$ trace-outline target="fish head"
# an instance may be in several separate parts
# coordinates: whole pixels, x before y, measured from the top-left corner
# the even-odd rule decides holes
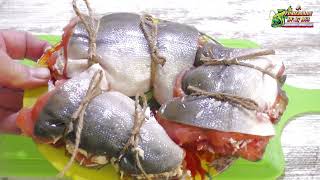
[[[48,110],[48,106],[50,106],[50,100],[54,94],[54,90],[44,94],[45,95],[40,96],[32,108],[26,108],[22,109],[19,113],[16,121],[18,126],[21,130],[23,134],[32,137],[36,142],[49,143],[55,142],[57,140],[62,136],[66,128],[66,124],[58,118],[52,113]]]
[[[36,121],[34,129],[34,135],[39,139],[46,140],[46,142],[52,142],[54,143],[62,137],[70,126],[69,125],[70,121],[63,119],[59,118],[56,114],[51,112],[48,106],[47,107],[46,105],[40,113],[37,120]]]

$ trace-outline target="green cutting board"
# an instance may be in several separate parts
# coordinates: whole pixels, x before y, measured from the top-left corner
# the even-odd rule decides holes
[[[320,102],[320,90],[303,89],[285,85],[284,88],[289,99],[289,103],[286,110],[279,123],[275,126],[276,134],[269,143],[265,152],[263,159],[257,162],[250,162],[243,159],[238,160],[229,168],[214,179],[221,179],[219,180],[236,179],[242,180],[255,179],[264,180],[275,179],[283,173],[285,165],[284,158],[281,146],[281,133],[284,127],[289,120],[296,116],[305,114],[306,113],[316,113],[320,112],[320,105],[317,103]],[[8,135],[0,135],[0,176],[42,176],[54,176],[59,172],[42,155],[30,138],[20,136]],[[220,39],[219,42],[221,42],[224,46],[236,48],[254,48],[259,46],[252,41],[235,39]],[[53,43],[58,42],[60,38],[57,36],[45,35],[39,37]],[[29,65],[31,64],[27,61],[23,61],[24,64]]]

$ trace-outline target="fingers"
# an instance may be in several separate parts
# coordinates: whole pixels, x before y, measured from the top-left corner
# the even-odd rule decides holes
[[[14,90],[6,88],[0,87],[0,108],[9,110],[13,111],[17,111],[21,109],[22,105],[23,95],[23,91],[21,90]]]
[[[44,68],[29,68],[25,66],[20,64],[16,61],[13,61],[13,59],[20,59],[27,58],[36,60],[42,55],[44,51],[49,45],[47,42],[39,40],[37,38],[26,32],[8,31],[0,31],[0,85],[5,87],[23,89],[31,88],[47,84],[50,77],[50,73],[48,69]],[[18,133],[20,132],[16,125],[17,111],[21,108],[22,104],[22,92],[18,90],[10,90],[0,87],[0,133]]]
[[[10,133],[19,134],[20,132],[20,131],[16,124],[16,119],[18,114],[17,112],[2,110],[4,109],[0,109],[0,133]]]
[[[48,42],[40,40],[38,38],[27,32],[22,32],[10,30],[3,30],[1,31],[0,32],[0,49],[1,49],[6,52],[13,59],[21,59],[26,58],[36,60],[40,58],[40,57],[48,46],[50,46]]]
[[[4,52],[0,52],[0,85],[11,88],[20,88],[25,89],[32,88],[43,85],[47,84],[47,83],[50,78],[50,73],[48,69],[46,68],[30,68],[20,64],[15,61],[14,61]]]

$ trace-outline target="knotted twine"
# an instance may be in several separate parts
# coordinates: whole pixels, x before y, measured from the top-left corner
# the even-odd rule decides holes
[[[159,63],[163,67],[166,62],[166,58],[160,55],[157,46],[157,41],[158,27],[156,23],[154,18],[150,15],[146,14],[141,17],[140,26],[143,33],[148,43],[150,53],[151,57],[151,83],[152,85],[155,80],[156,72],[156,67]],[[149,32],[148,28],[149,26],[150,30]]]
[[[255,57],[267,55],[274,54],[274,50],[263,50],[265,51],[261,51],[247,55],[246,55],[235,57],[228,59],[216,59],[202,55],[200,61],[201,61],[206,65],[237,65],[252,68],[257,70],[263,73],[268,75],[276,80],[278,80],[277,76],[262,68],[248,63],[240,62],[240,60],[251,60]],[[252,110],[258,111],[259,107],[257,103],[253,100],[249,98],[245,98],[240,96],[224,93],[216,92],[208,92],[199,88],[192,86],[188,86],[187,89],[193,92],[192,95],[203,95],[215,98],[216,99],[222,101],[227,101],[237,105],[239,105],[247,109]]]
[[[150,178],[148,175],[144,170],[141,164],[139,156],[141,156],[140,151],[138,147],[138,143],[140,138],[140,130],[145,120],[145,115],[147,107],[147,99],[145,95],[144,94],[140,95],[138,93],[135,97],[135,113],[133,129],[132,128],[131,134],[127,142],[121,152],[116,162],[119,163],[126,153],[130,150],[135,154],[135,160],[139,170],[141,171],[145,178],[149,180]],[[142,99],[142,111],[140,108],[140,96]]]
[[[66,172],[68,171],[72,164],[75,159],[76,156],[79,149],[81,134],[83,127],[85,111],[91,100],[97,96],[101,94],[101,90],[99,86],[101,82],[103,76],[103,72],[100,70],[96,72],[95,73],[91,80],[87,91],[85,96],[81,102],[79,107],[78,108],[72,115],[72,119],[71,123],[77,121],[77,126],[75,143],[75,147],[73,151],[72,155],[69,161],[63,169],[58,175],[58,177],[63,177]]]
[[[247,109],[252,110],[258,110],[258,104],[254,101],[248,98],[246,98],[239,96],[224,93],[214,92],[208,92],[196,87],[190,85],[186,88],[189,90],[193,92],[192,95],[197,96],[203,95],[207,96],[212,97],[220,101],[227,101],[237,105],[239,105]]]
[[[98,62],[98,58],[99,58],[96,53],[96,41],[98,29],[99,29],[100,21],[94,18],[94,15],[89,3],[88,0],[82,0],[85,2],[87,10],[88,10],[88,19],[85,19],[85,18],[77,6],[76,1],[78,0],[73,0],[72,4],[73,6],[74,11],[76,14],[80,19],[80,21],[84,26],[88,34],[89,41],[88,54],[88,59],[89,64],[96,63]]]
[[[274,54],[274,50],[265,50],[263,51],[262,51],[247,55],[235,57],[228,59],[216,59],[208,57],[202,55],[201,60],[205,65],[238,65],[255,69],[263,73],[264,74],[266,74],[273,78],[277,80],[278,78],[277,76],[262,68],[248,63],[240,62],[240,60],[247,60],[245,61],[253,60],[254,57],[257,57],[267,55]]]
[[[82,100],[77,110],[73,114],[71,119],[72,119],[71,123],[77,121],[78,124],[76,132],[75,147],[73,151],[72,155],[69,161],[63,169],[58,175],[58,177],[63,177],[65,173],[69,170],[72,165],[73,161],[74,161],[79,149],[81,134],[83,127],[85,111],[90,101],[97,96],[102,93],[102,92],[99,86],[101,82],[104,73],[100,70],[94,73],[94,75],[91,80],[87,91],[85,96]],[[95,25],[95,20],[93,16],[92,10],[87,0],[82,0],[85,2],[88,12],[88,19],[86,20],[78,8],[75,0],[71,3],[73,4],[73,8],[76,14],[79,18],[81,22],[84,26],[87,32],[89,37],[88,60],[89,64],[97,61],[96,48],[96,36],[99,24]]]
[[[76,132],[75,148],[69,161],[63,169],[58,175],[58,177],[63,177],[66,172],[70,169],[79,149],[81,134],[83,127],[85,111],[87,107],[91,100],[102,93],[102,91],[99,86],[103,77],[103,71],[99,70],[94,75],[91,80],[87,91],[85,96],[81,102],[77,110],[73,113],[72,118],[72,122],[77,121],[78,125]],[[139,169],[147,179],[150,179],[146,172],[144,170],[141,164],[139,156],[139,151],[138,146],[140,129],[144,123],[145,117],[145,112],[147,108],[147,101],[145,95],[141,95],[137,94],[135,98],[135,112],[134,125],[130,136],[122,151],[121,151],[118,159],[120,163],[120,160],[130,148],[135,153],[135,157],[137,165]],[[98,57],[96,53],[96,43],[97,33],[99,26],[99,20],[96,26],[95,21],[92,10],[88,1],[86,0],[82,0],[85,2],[88,12],[88,19],[85,19],[76,4],[76,0],[73,0],[73,8],[80,21],[84,26],[88,34],[89,41],[88,56],[88,61],[90,65],[98,62]],[[151,54],[152,60],[163,65],[166,59],[160,57],[157,50],[155,46],[155,40],[157,32],[157,28],[150,23],[145,22],[140,24],[144,24],[152,25],[151,34],[148,34],[146,30],[144,32],[151,50]],[[140,97],[142,97],[143,102],[143,106],[141,111],[140,104]],[[142,25],[142,29],[147,29]]]
[[[145,95],[137,93],[135,97],[135,110],[134,125],[129,138],[115,163],[119,163],[126,153],[130,150],[135,154],[135,158],[136,164],[138,168],[146,179],[150,180],[151,179],[147,173],[144,170],[141,164],[139,156],[141,156],[140,151],[138,147],[138,143],[140,138],[140,130],[145,120],[145,115],[147,107],[147,100]],[[158,28],[152,16],[146,14],[141,17],[140,22],[140,27],[147,41],[151,58],[151,84],[153,83],[155,78],[156,72],[156,67],[159,63],[163,67],[166,61],[165,57],[160,55],[157,46],[157,40]],[[140,108],[140,96],[142,99],[142,111]],[[150,32],[148,29],[149,26]]]
[[[79,149],[81,134],[83,127],[85,111],[90,101],[94,98],[102,93],[102,92],[99,86],[101,82],[104,73],[100,70],[94,73],[94,75],[91,80],[87,91],[85,96],[82,100],[78,108],[72,115],[72,119],[71,123],[77,121],[78,126],[77,126],[75,143],[75,147],[73,151],[72,155],[69,161],[63,169],[58,175],[58,177],[63,177],[64,175],[69,169],[71,167]],[[88,34],[89,40],[88,56],[88,60],[89,64],[97,62],[96,47],[96,37],[97,31],[99,27],[99,22],[95,26],[95,20],[93,16],[92,10],[87,0],[83,0],[85,3],[88,10],[88,18],[86,20],[78,8],[75,0],[71,3],[73,4],[73,8],[76,14],[79,18],[81,22],[84,26]]]

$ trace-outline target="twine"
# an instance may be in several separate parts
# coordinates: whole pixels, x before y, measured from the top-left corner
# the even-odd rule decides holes
[[[263,73],[264,74],[266,74],[275,79],[278,79],[278,77],[265,69],[262,68],[254,65],[252,64],[240,62],[240,60],[250,60],[255,57],[267,55],[274,54],[274,50],[272,50],[266,49],[268,50],[261,51],[246,55],[234,57],[229,59],[216,59],[208,57],[203,56],[201,57],[201,61],[206,65],[238,65],[255,69]]]
[[[224,93],[214,92],[208,92],[196,87],[192,86],[188,86],[188,90],[192,91],[194,92],[190,95],[194,95],[198,96],[203,95],[215,98],[216,99],[222,101],[227,101],[237,105],[239,105],[249,110],[255,110],[257,111],[259,107],[258,108],[258,104],[254,101],[248,98],[246,98],[234,95]]]
[[[95,73],[91,80],[87,91],[86,94],[77,110],[72,114],[72,122],[76,121],[78,122],[78,126],[76,132],[75,147],[70,160],[69,161],[63,169],[58,175],[58,177],[63,177],[64,174],[69,170],[73,163],[78,152],[80,143],[82,128],[83,130],[84,118],[85,112],[87,107],[92,99],[101,94],[101,90],[99,86],[101,82],[103,75],[103,74],[102,70],[100,70],[96,72]]]
[[[128,150],[132,150],[135,154],[135,157],[136,163],[139,169],[145,177],[146,179],[150,179],[148,175],[144,170],[141,164],[139,156],[140,156],[139,153],[138,145],[140,137],[139,134],[140,134],[140,130],[145,120],[145,114],[147,107],[147,100],[145,95],[144,94],[142,95],[137,94],[135,97],[135,113],[134,124],[132,129],[131,134],[127,142],[120,153],[120,154],[117,161],[120,162],[123,157]],[[143,102],[142,109],[138,108],[140,107],[140,96],[142,99],[142,104]]]
[[[156,45],[157,44],[157,40],[158,28],[152,16],[150,15],[143,15],[141,18],[140,26],[143,33],[148,43],[149,48],[150,52],[151,60],[151,83],[152,85],[155,80],[156,72],[156,65],[161,64],[159,65],[164,66],[165,62],[166,62],[166,58],[160,55],[158,49]],[[152,29],[149,31],[147,27],[148,26]]]
[[[86,20],[81,12],[77,6],[76,1],[78,0],[73,0],[72,4],[73,6],[74,11],[78,17],[79,17],[81,22],[84,26],[88,34],[89,41],[89,45],[88,52],[89,58],[88,56],[89,63],[96,63],[100,57],[97,56],[96,51],[96,41],[98,29],[99,29],[100,21],[97,21],[97,22],[96,26],[95,23],[96,19],[94,17],[93,12],[88,1],[89,0],[82,0],[85,2],[88,12],[88,20]]]
[[[85,96],[82,100],[78,108],[72,115],[72,119],[71,123],[77,120],[78,126],[76,132],[75,147],[71,157],[69,161],[63,169],[58,175],[58,177],[63,177],[65,173],[69,170],[73,163],[78,152],[80,143],[82,129],[83,129],[85,111],[90,101],[97,96],[102,92],[99,86],[101,82],[104,73],[100,70],[94,73],[94,75],[91,80],[87,91]],[[88,56],[89,63],[97,62],[96,47],[96,36],[99,26],[99,21],[95,27],[95,20],[93,16],[93,12],[88,1],[86,0],[82,0],[85,2],[88,12],[88,19],[86,20],[83,15],[80,11],[76,4],[76,0],[72,1],[73,8],[76,14],[80,19],[84,26],[88,34],[89,38],[89,45],[88,52],[89,58]]]

